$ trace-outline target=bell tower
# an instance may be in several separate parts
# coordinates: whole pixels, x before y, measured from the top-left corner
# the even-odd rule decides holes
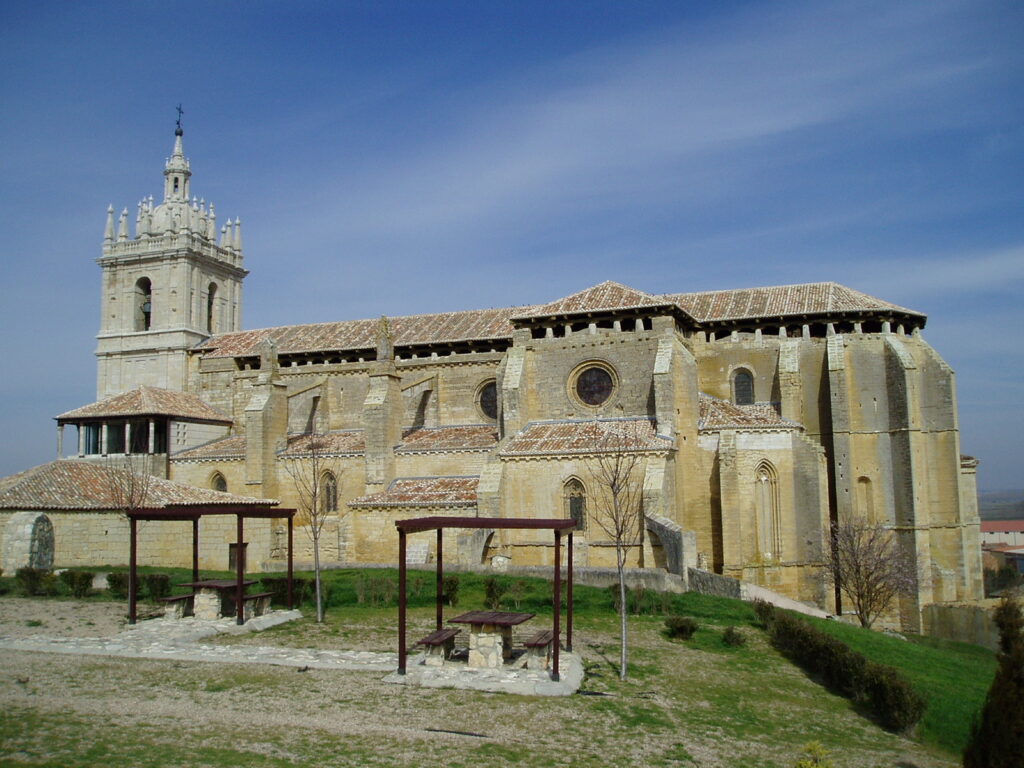
[[[242,283],[248,272],[243,267],[241,221],[228,219],[218,230],[214,204],[191,196],[191,168],[183,149],[180,107],[172,154],[165,163],[163,201],[155,206],[152,195],[138,202],[133,238],[129,232],[128,208],[123,209],[115,222],[115,210],[108,206],[101,257],[96,260],[102,269],[101,314],[96,354],[98,358],[97,397],[102,398],[145,385],[180,391],[187,390],[188,352],[211,335],[238,330],[241,323]]]

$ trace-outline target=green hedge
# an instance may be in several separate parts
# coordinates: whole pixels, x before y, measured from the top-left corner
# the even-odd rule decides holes
[[[852,700],[869,711],[882,726],[893,731],[902,732],[909,731],[920,721],[927,705],[926,701],[896,669],[870,661],[841,641],[791,614],[773,608],[770,612],[758,605],[758,614],[766,621],[772,644],[787,657],[821,680],[830,689]]]

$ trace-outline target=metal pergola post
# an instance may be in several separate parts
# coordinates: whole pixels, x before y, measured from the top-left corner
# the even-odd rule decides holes
[[[244,575],[245,563],[243,537],[243,517],[240,512],[237,516],[236,572],[236,623],[240,625],[244,624]]]
[[[561,598],[561,531],[556,529],[554,533],[554,572],[553,595],[553,622],[554,626],[553,653],[553,663],[551,679],[556,682],[560,680],[559,666],[560,656],[560,620]]]
[[[399,534],[399,624],[398,628],[399,660],[398,674],[406,675],[406,532],[400,529]]]
[[[137,617],[137,609],[136,605],[137,599],[137,523],[135,518],[130,518],[130,539],[129,572],[129,624],[135,624]]]

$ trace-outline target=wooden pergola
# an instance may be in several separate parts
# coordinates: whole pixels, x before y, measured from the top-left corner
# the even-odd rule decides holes
[[[566,649],[572,652],[573,600],[573,532],[578,522],[572,519],[485,518],[473,517],[450,517],[436,516],[395,521],[399,536],[399,661],[398,674],[406,675],[406,621],[407,599],[406,576],[406,538],[409,533],[436,530],[436,629],[441,630],[443,622],[442,598],[443,556],[442,535],[445,528],[551,530],[554,534],[554,578],[552,591],[553,603],[553,641],[552,680],[560,680],[559,669],[561,591],[561,536],[567,532],[567,586]]]
[[[192,559],[193,581],[199,581],[199,521],[202,517],[214,515],[234,515],[236,519],[237,538],[236,549],[236,620],[239,625],[244,624],[244,607],[243,603],[245,560],[243,520],[247,518],[288,518],[287,550],[288,609],[293,608],[293,525],[296,509],[282,509],[256,505],[236,504],[211,505],[197,504],[170,507],[150,508],[139,508],[126,512],[130,526],[129,624],[135,624],[137,617],[137,521],[192,521]]]

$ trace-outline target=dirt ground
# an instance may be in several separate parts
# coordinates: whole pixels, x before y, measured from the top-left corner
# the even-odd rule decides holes
[[[798,759],[800,745],[815,739],[833,748],[836,767],[948,768],[955,763],[914,743],[872,727],[834,696],[807,711],[803,700],[821,696],[820,689],[787,664],[770,673],[794,693],[789,701],[774,701],[769,733],[758,732],[758,707],[735,701],[728,709],[752,713],[726,726],[711,701],[695,692],[727,674],[709,654],[671,647],[680,656],[655,673],[655,660],[663,664],[665,640],[641,630],[635,636],[635,679],[623,688],[610,673],[608,659],[614,657],[614,637],[590,631],[580,647],[590,672],[586,685],[594,692],[619,686],[614,696],[578,696],[548,699],[383,684],[380,673],[307,670],[259,665],[233,665],[0,651],[0,713],[0,764],[6,765],[277,766],[444,764],[448,766],[505,765],[606,765],[788,768]],[[0,598],[0,637],[114,635],[123,627],[123,604]],[[329,644],[345,649],[347,630],[299,629],[272,642],[273,632],[225,641],[267,644]],[[691,687],[695,695],[683,701],[659,690],[663,677],[676,691]]]

